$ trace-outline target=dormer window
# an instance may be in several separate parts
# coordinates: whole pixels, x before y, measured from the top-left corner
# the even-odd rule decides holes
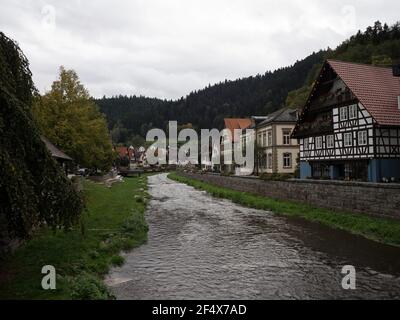
[[[340,108],[340,121],[344,121],[348,120],[348,110],[347,106],[345,107]]]
[[[354,105],[349,106],[349,119],[356,119],[357,117],[357,106],[356,104]]]

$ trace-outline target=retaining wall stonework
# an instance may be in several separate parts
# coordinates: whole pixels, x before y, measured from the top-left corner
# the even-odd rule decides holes
[[[179,172],[178,174],[205,182],[239,191],[253,193],[264,196],[284,200],[290,200],[305,203],[319,207],[372,214],[375,215],[388,216],[400,219],[400,184],[383,184],[356,182],[311,180],[266,181],[257,178],[247,177],[230,177],[211,174],[199,174],[195,173]]]

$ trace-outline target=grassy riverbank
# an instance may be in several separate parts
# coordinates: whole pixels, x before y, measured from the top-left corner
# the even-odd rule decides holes
[[[107,289],[102,281],[103,276],[107,273],[111,265],[118,265],[123,263],[123,258],[118,254],[123,250],[128,250],[143,243],[147,237],[147,226],[144,219],[144,212],[147,200],[147,176],[137,178],[126,178],[123,183],[116,183],[110,189],[104,185],[86,181],[84,185],[85,197],[87,201],[87,211],[84,216],[82,225],[69,232],[43,230],[24,246],[16,251],[13,256],[1,262],[0,279],[0,299],[106,299],[111,298]],[[41,270],[44,265],[52,265],[56,268],[57,276],[57,290],[46,290],[41,289]]]
[[[309,205],[287,201],[277,200],[250,193],[245,193],[188,178],[180,176],[176,173],[170,173],[168,177],[179,182],[187,184],[199,189],[204,190],[216,197],[229,199],[236,203],[257,209],[268,210],[281,215],[299,217],[303,218],[310,221],[317,222],[335,228],[344,230],[382,243],[400,246],[400,221],[396,220],[369,216],[361,214],[332,210],[314,207]]]

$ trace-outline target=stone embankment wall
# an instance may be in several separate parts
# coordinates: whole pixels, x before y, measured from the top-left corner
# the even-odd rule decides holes
[[[178,174],[209,183],[239,191],[254,193],[260,195],[277,199],[295,201],[326,208],[372,214],[375,215],[388,216],[400,219],[400,184],[384,184],[340,181],[306,180],[270,181],[266,181],[251,177],[230,177],[211,174],[203,174],[180,172]]]

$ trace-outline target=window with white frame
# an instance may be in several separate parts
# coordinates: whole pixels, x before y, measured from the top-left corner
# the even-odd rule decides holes
[[[349,119],[356,119],[357,117],[357,115],[358,109],[356,104],[349,106]]]
[[[339,109],[340,111],[340,120],[343,121],[348,120],[348,109],[347,107],[343,107]]]
[[[263,134],[258,134],[257,137],[257,144],[262,147],[263,146],[262,135]]]
[[[263,142],[263,146],[266,147],[267,145],[267,133],[265,132],[263,132],[262,136]]]
[[[267,163],[268,169],[272,169],[273,165],[272,163],[273,161],[272,153],[268,153],[267,156]]]
[[[365,130],[361,131],[359,131],[358,134],[358,145],[362,146],[367,145],[367,131]]]
[[[291,141],[290,136],[290,132],[291,134],[290,130],[285,129],[284,131],[283,129],[283,145],[290,145]]]
[[[322,140],[322,136],[318,136],[320,137],[316,137],[316,143],[315,141],[316,145],[316,149],[322,149],[322,143],[323,145]]]
[[[304,150],[308,150],[309,148],[309,140],[310,139],[306,138],[304,140],[303,147],[304,145]]]
[[[291,168],[292,166],[292,154],[290,153],[284,153],[283,156],[283,167],[286,168]]]
[[[353,140],[352,137],[352,133],[345,133],[344,136],[344,146],[347,147],[351,146],[353,145],[352,140]]]
[[[332,135],[327,135],[326,138],[326,144],[327,148],[334,148],[334,136]]]
[[[267,140],[268,146],[272,146],[272,131],[268,131],[267,135],[268,139]]]

